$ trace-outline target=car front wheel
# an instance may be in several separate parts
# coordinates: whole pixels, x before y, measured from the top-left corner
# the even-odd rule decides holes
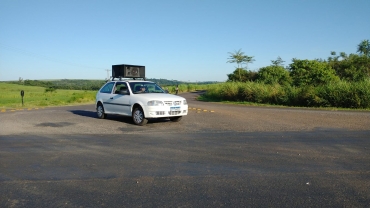
[[[148,121],[145,117],[143,111],[140,107],[136,107],[133,112],[132,115],[132,116],[134,123],[140,126],[141,126],[145,125]]]
[[[105,113],[103,105],[100,103],[99,103],[97,107],[97,114],[98,118],[103,119],[105,119],[107,116]]]

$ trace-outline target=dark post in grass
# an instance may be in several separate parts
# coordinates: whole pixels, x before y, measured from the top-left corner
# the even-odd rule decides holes
[[[24,94],[24,90],[21,90],[20,95],[21,93],[22,101],[22,108],[24,105],[24,101],[23,100]]]

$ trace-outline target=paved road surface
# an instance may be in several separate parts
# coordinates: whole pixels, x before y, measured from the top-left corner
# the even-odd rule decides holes
[[[370,207],[370,112],[357,112],[251,107],[199,102],[194,99],[196,93],[181,94],[187,98],[190,108],[188,116],[178,123],[162,120],[150,121],[146,127],[135,126],[130,118],[111,116],[105,120],[97,119],[93,105],[48,108],[35,110],[21,110],[0,112],[0,207]]]

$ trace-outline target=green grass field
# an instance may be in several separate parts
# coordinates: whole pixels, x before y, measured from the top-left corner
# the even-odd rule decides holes
[[[46,92],[45,88],[43,87],[25,86],[21,85],[4,83],[0,83],[0,108],[30,108],[35,107],[58,106],[84,104],[94,103],[95,99],[96,91],[70,90],[62,90],[58,89],[53,92]],[[24,103],[24,107],[22,104],[21,90],[24,90],[24,95],[23,99]]]

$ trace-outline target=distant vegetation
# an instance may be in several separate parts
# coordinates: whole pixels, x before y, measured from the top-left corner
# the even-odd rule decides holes
[[[151,78],[147,78],[148,81],[152,81],[160,85],[161,86],[167,86],[184,85],[203,85],[217,83],[219,82],[213,81],[205,81],[193,82],[189,82],[174,80],[161,79]]]
[[[45,88],[57,90],[57,89],[76,90],[89,90],[96,91],[100,89],[100,87],[106,82],[103,80],[81,80],[77,79],[69,80],[71,79],[51,80],[22,80],[20,77],[19,81],[14,81],[4,82],[7,83],[18,84],[26,86],[32,86],[45,87]]]
[[[47,91],[53,91],[58,89],[75,90],[89,90],[96,91],[100,89],[106,82],[106,80],[88,80],[72,79],[50,80],[24,80],[20,78],[18,81],[8,81],[3,83],[17,84],[27,86],[36,86],[43,87],[47,88]],[[146,80],[155,82],[164,87],[179,85],[198,85],[216,83],[218,82],[213,81],[206,81],[194,83],[174,80],[147,78]]]

